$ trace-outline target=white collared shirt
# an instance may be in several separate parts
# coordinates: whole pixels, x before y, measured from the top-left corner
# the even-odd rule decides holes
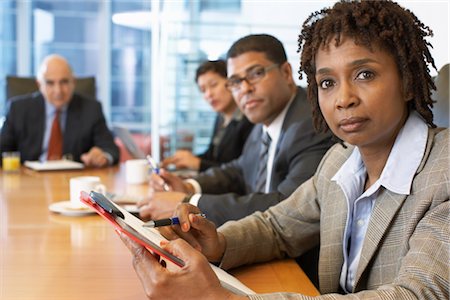
[[[296,95],[296,92],[291,98],[288,103],[278,116],[272,121],[272,123],[268,126],[263,125],[263,132],[267,132],[271,139],[267,161],[266,183],[265,188],[265,193],[268,193],[270,190],[271,177],[274,159],[275,157],[277,146],[280,136],[283,124],[288,110],[292,103],[292,102]]]
[[[276,153],[277,145],[279,139],[286,114],[294,99],[297,94],[297,88],[296,91],[291,98],[288,103],[277,117],[272,122],[269,126],[263,126],[263,131],[267,131],[271,139],[271,144],[269,149],[269,153],[267,163],[266,181],[265,192],[267,193],[269,190],[274,158]],[[197,206],[201,196],[202,191],[199,183],[194,179],[190,178],[185,181],[191,184],[194,190],[194,194],[189,201],[190,204]]]
[[[342,189],[346,198],[348,211],[343,244],[344,263],[341,270],[340,284],[344,291],[352,292],[355,282],[355,278],[367,229],[375,202],[379,191],[381,187],[398,194],[409,195],[413,179],[424,153],[427,141],[428,126],[414,110],[410,115],[405,124],[398,134],[387,161],[379,178],[370,188],[364,191],[364,186],[367,173],[358,148],[356,147],[351,155],[332,178]]]

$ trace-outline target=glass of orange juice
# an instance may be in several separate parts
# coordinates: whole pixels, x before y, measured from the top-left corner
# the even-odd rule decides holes
[[[3,152],[2,155],[2,162],[3,170],[7,172],[18,172],[20,168],[20,152],[12,151],[14,152]]]

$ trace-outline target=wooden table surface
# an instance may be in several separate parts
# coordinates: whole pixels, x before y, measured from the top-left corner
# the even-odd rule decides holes
[[[139,281],[132,267],[130,254],[109,224],[95,214],[78,217],[71,217],[57,214],[49,211],[48,206],[53,203],[69,199],[69,179],[76,176],[87,175],[100,176],[108,191],[120,194],[142,193],[146,186],[133,186],[124,184],[123,166],[97,170],[37,172],[22,168],[19,173],[12,174],[1,172],[0,177],[0,299],[22,300],[37,299],[60,299],[133,300],[146,298]],[[282,291],[299,292],[309,295],[318,295],[317,291],[293,260],[284,260],[235,269],[230,272],[256,292],[267,292]]]

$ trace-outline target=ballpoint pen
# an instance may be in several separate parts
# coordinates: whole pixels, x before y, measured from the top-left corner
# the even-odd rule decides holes
[[[143,227],[150,227],[152,228],[164,226],[168,226],[172,225],[179,224],[179,220],[178,217],[172,217],[174,218],[169,218],[157,220],[153,220],[145,223],[144,222]],[[204,214],[194,214],[201,217],[206,218],[206,215]]]
[[[147,155],[146,158],[149,164],[152,171],[159,175],[160,170],[157,163],[156,162],[150,155]],[[163,187],[164,191],[168,191],[170,190],[168,185],[165,181],[163,184]]]

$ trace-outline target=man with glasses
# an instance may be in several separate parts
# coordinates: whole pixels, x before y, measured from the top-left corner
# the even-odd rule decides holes
[[[150,183],[156,191],[151,198],[140,202],[140,216],[144,219],[153,219],[171,216],[177,204],[183,201],[196,205],[218,226],[229,220],[237,220],[257,211],[263,211],[285,199],[302,183],[312,176],[323,155],[332,144],[330,134],[317,134],[313,128],[311,110],[304,90],[296,85],[293,78],[291,66],[288,62],[284,48],[281,42],[273,36],[262,34],[246,36],[235,42],[227,53],[227,62],[228,76],[227,85],[239,107],[246,116],[255,126],[247,141],[242,154],[239,158],[215,168],[211,168],[194,179],[183,181],[178,177],[164,170],[160,171],[160,176],[153,176]],[[163,184],[168,184],[172,192],[163,192]]]

